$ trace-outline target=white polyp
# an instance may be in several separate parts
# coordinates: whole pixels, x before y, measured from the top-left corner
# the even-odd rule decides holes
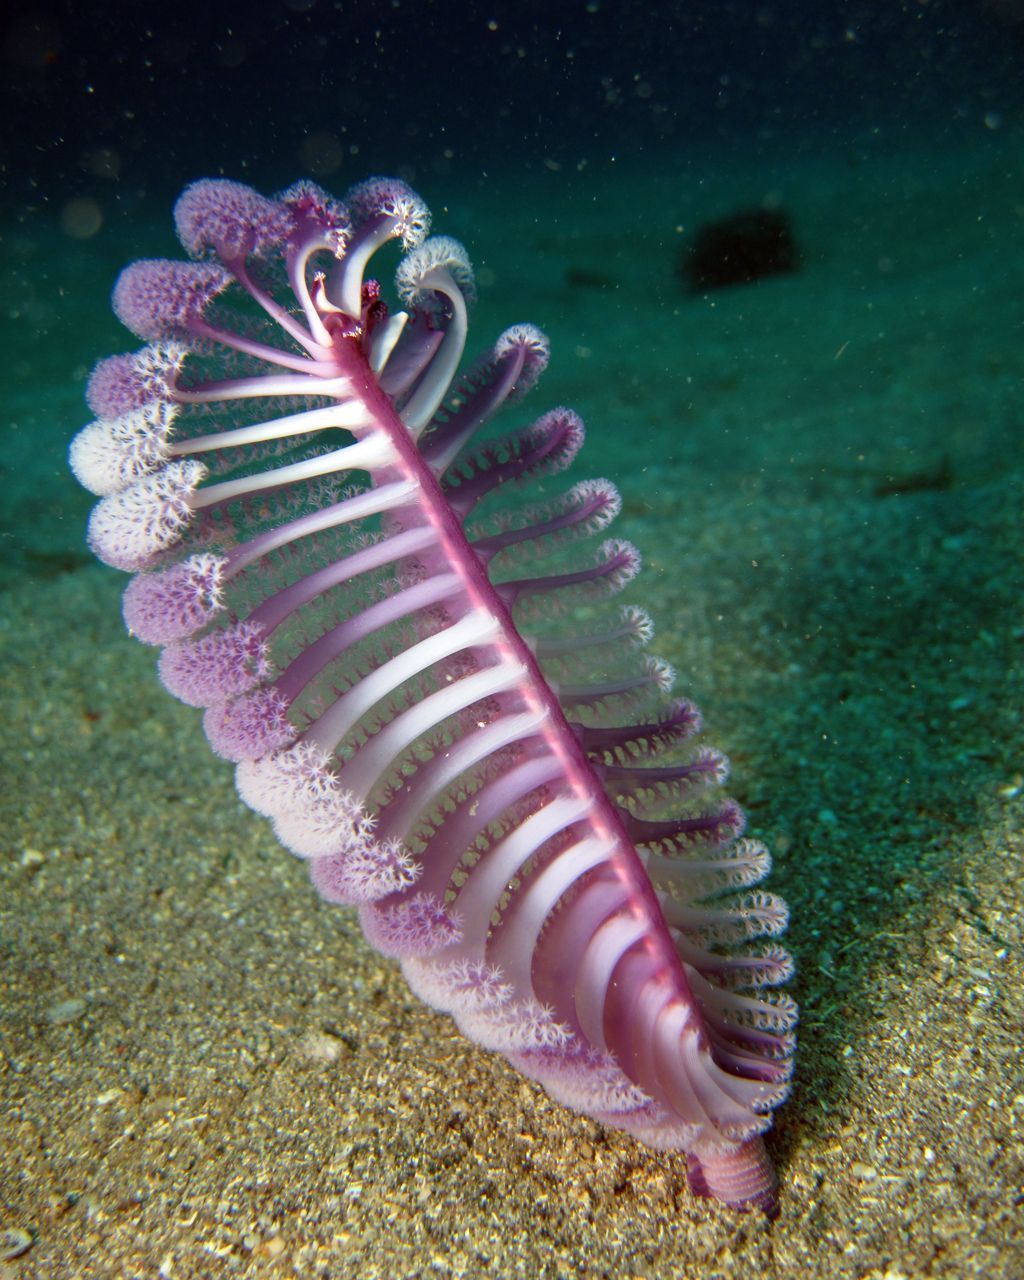
[[[304,734],[306,740],[320,745],[324,750],[333,751],[365,713],[405,682],[440,661],[470,647],[490,643],[496,638],[500,624],[495,616],[481,609],[470,613],[456,623],[412,646],[375,669],[338,698],[329,710],[312,724]]]
[[[197,488],[206,474],[206,467],[195,461],[172,462],[121,491],[106,497],[93,509],[89,524],[89,542],[98,557],[114,567],[130,570],[142,568],[155,556],[177,542],[193,515],[192,503]]]
[[[629,914],[618,913],[605,920],[588,943],[577,967],[577,979],[574,998],[577,1017],[584,1035],[595,1048],[604,1051],[607,1047],[604,1029],[604,1016],[609,986],[615,969],[625,954],[648,934],[649,922],[640,917]]]
[[[421,892],[412,897],[405,896],[399,901],[390,905],[363,904],[359,913],[360,923],[370,944],[385,955],[398,957],[436,955],[457,941],[460,933],[459,921],[447,909],[441,899],[431,894]]]
[[[554,1100],[576,1111],[581,1111],[593,1116],[614,1116],[652,1105],[650,1097],[628,1079],[612,1058],[601,1061],[568,1066],[560,1070],[556,1069],[543,1077],[544,1088]]]
[[[287,466],[210,486],[199,493],[192,501],[193,508],[197,510],[251,494],[349,470],[368,470],[384,466],[396,456],[392,445],[383,432],[375,432],[362,440],[338,450]]]
[[[536,326],[528,323],[521,323],[509,327],[500,334],[495,344],[494,355],[499,358],[503,356],[515,346],[532,349],[534,361],[546,366],[550,357],[550,343],[545,333]]]
[[[164,647],[158,665],[159,675],[165,687],[188,706],[205,707],[251,690],[260,682],[274,677],[274,670],[261,628],[247,621],[233,622],[201,638],[172,643]]]
[[[592,807],[592,798],[585,795],[557,796],[521,823],[472,868],[454,903],[465,921],[463,945],[467,954],[479,953],[489,930],[492,914],[509,883],[529,857],[550,838],[590,814]]]
[[[307,800],[302,807],[277,815],[274,820],[274,831],[281,844],[297,857],[304,859],[314,859],[351,851],[363,847],[369,836],[362,824],[363,810],[348,792],[337,792],[317,800]]]
[[[587,873],[608,860],[616,850],[616,840],[611,837],[588,836],[557,855],[541,874],[530,879],[527,887],[521,888],[512,906],[513,914],[503,930],[499,943],[500,956],[510,980],[521,989],[528,989],[533,955],[544,926],[562,896]],[[586,911],[586,892],[582,899],[574,902],[571,909]]]
[[[676,673],[673,667],[666,660],[652,656],[645,660],[646,677],[652,682],[661,693],[670,693],[676,679]]]
[[[702,1135],[698,1125],[687,1125],[670,1118],[659,1103],[653,1103],[650,1108],[631,1114],[626,1114],[615,1120],[615,1126],[628,1132],[639,1142],[655,1150],[668,1152],[691,1151]]]
[[[161,398],[176,392],[173,375],[179,374],[192,349],[188,344],[174,339],[164,339],[140,348],[131,358],[135,375],[147,388],[154,398]]]
[[[371,370],[377,375],[381,372],[391,355],[409,319],[408,313],[400,311],[388,317],[387,321],[374,330],[370,345],[369,362]]]
[[[506,662],[497,664],[453,682],[397,716],[367,742],[340,772],[345,785],[361,796],[367,795],[381,775],[408,746],[452,715],[481,700],[509,690],[526,677],[526,667]]]
[[[634,605],[626,605],[620,607],[620,614],[625,630],[636,638],[640,643],[645,645],[653,639],[654,633],[654,624],[650,615],[641,607]]]
[[[503,1003],[493,1008],[461,1009],[454,1013],[456,1023],[465,1034],[484,1047],[507,1055],[532,1051],[565,1049],[573,1042],[572,1034],[567,1027],[557,1022],[550,1010],[532,998],[518,1001]]]
[[[591,514],[588,518],[592,520],[598,518],[601,522],[593,531],[597,532],[607,527],[621,514],[622,498],[617,486],[611,481],[600,477],[576,483],[566,496],[566,509],[571,511],[572,507],[585,507],[596,499],[598,503],[598,511]]]
[[[410,304],[427,300],[437,287],[429,281],[437,271],[447,272],[456,288],[465,299],[472,301],[475,297],[475,287],[472,268],[467,251],[461,243],[450,236],[438,235],[429,238],[405,255],[397,268],[395,280],[397,291],[402,301]]]
[[[375,902],[394,893],[401,892],[413,886],[422,871],[412,856],[397,840],[382,843],[366,837],[360,844],[348,850],[339,858],[330,858],[327,865],[331,870],[329,881],[330,888],[343,894],[348,903],[361,905]],[[318,867],[314,865],[311,869],[314,882],[323,894],[326,881],[318,877]]]
[[[173,448],[168,446],[168,439],[179,408],[167,400],[154,400],[117,418],[103,418],[84,427],[73,439],[69,454],[70,466],[80,484],[98,496],[107,496],[122,490],[142,477],[159,469],[171,455]]]
[[[350,430],[368,424],[368,414],[361,400],[352,399],[341,403],[239,428],[197,437],[193,439],[176,441],[169,450],[172,455],[189,455],[223,449],[240,447],[335,428]]]
[[[338,790],[335,778],[329,767],[330,755],[307,743],[300,741],[294,745],[259,760],[240,762],[235,769],[236,786],[240,796],[254,811],[268,817],[274,817],[310,802],[315,802],[332,795]]]
[[[410,960],[403,963],[403,971],[413,990],[435,1008],[449,1012],[494,1009],[511,1001],[514,993],[512,987],[504,981],[500,970],[482,961],[452,961],[445,959]]]

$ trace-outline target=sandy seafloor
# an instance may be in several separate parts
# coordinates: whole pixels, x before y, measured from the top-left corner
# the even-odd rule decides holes
[[[350,914],[318,902],[300,866],[234,795],[230,768],[211,759],[194,712],[171,701],[154,677],[155,656],[123,633],[118,604],[123,578],[91,562],[81,538],[89,501],[63,470],[67,440],[85,418],[80,385],[93,358],[131,346],[107,312],[106,291],[127,256],[167,252],[167,221],[139,222],[135,244],[67,241],[50,225],[6,229],[4,523],[0,740],[3,752],[0,1043],[0,1229],[30,1232],[32,1245],[0,1274],[21,1277],[629,1277],[1019,1277],[1024,1275],[1024,936],[1020,422],[1024,419],[1024,197],[1020,136],[966,129],[941,147],[877,137],[723,167],[694,156],[684,173],[626,158],[601,170],[417,177],[441,228],[465,239],[483,273],[477,344],[511,321],[531,318],[551,332],[555,358],[530,408],[575,404],[591,427],[578,473],[614,476],[626,497],[619,529],[645,551],[646,570],[632,592],[659,620],[658,644],[734,764],[731,788],[777,856],[771,886],[789,899],[803,1024],[795,1085],[769,1140],[781,1179],[781,1214],[774,1224],[693,1200],[683,1164],[564,1111],[409,995],[396,968],[366,947]],[[703,218],[769,199],[793,213],[805,260],[798,275],[700,298],[672,274],[680,240]]]

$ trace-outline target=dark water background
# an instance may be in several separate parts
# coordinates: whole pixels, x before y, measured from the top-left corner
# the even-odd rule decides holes
[[[308,170],[328,185],[365,172],[402,172],[416,178],[453,173],[465,179],[516,169],[527,180],[555,167],[604,171],[613,160],[642,156],[651,167],[668,165],[682,177],[714,148],[723,169],[741,156],[783,147],[846,147],[902,137],[935,143],[1012,122],[1022,105],[1024,10],[1018,0],[895,0],[885,3],[814,0],[697,0],[643,5],[602,0],[479,4],[410,0],[375,3],[281,0],[261,4],[83,5],[70,1],[23,7],[4,22],[3,204],[10,213],[62,210],[75,197],[95,200],[107,224],[140,199],[172,199],[184,174],[246,174],[256,186],[273,188]]]

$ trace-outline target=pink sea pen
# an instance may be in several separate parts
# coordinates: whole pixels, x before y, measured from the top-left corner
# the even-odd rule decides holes
[[[99,496],[88,538],[100,559],[135,574],[124,595],[125,622],[142,641],[163,646],[159,674],[173,694],[200,708],[213,750],[236,763],[238,791],[308,868],[326,899],[356,905],[369,942],[400,961],[412,988],[481,1045],[498,1052],[564,1103],[657,1148],[685,1150],[693,1189],[730,1204],[776,1211],[775,1179],[760,1138],[789,1086],[797,1010],[777,988],[792,966],[773,939],[787,924],[784,903],[757,887],[771,862],[733,802],[716,797],[728,769],[723,756],[693,741],[701,720],[691,703],[671,699],[672,669],[644,652],[653,630],[643,609],[613,603],[641,567],[637,550],[619,538],[586,548],[619,514],[619,494],[608,480],[582,482],[524,504],[517,482],[552,476],[572,463],[585,435],[578,415],[560,407],[501,436],[487,430],[493,416],[532,389],[549,358],[544,334],[516,324],[460,374],[474,285],[466,250],[450,237],[429,238],[424,202],[399,180],[371,179],[339,202],[308,181],[270,199],[238,183],[207,179],[185,189],[175,221],[191,262],[156,260],[129,265],[113,290],[116,313],[148,346],[99,363],[88,385],[94,420],[71,445],[74,474]],[[396,277],[401,310],[390,310],[367,268],[390,239],[406,250]]]

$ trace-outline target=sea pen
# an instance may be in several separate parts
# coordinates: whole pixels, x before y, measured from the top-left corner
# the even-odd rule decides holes
[[[795,1005],[775,989],[791,972],[789,956],[771,941],[786,926],[785,904],[755,887],[770,868],[765,847],[741,836],[744,819],[735,803],[716,797],[727,762],[693,740],[701,721],[692,703],[670,697],[671,669],[646,652],[652,623],[639,606],[608,603],[639,571],[638,551],[622,539],[593,543],[620,511],[615,486],[595,479],[523,502],[519,485],[566,469],[584,440],[578,415],[559,407],[503,436],[484,430],[499,408],[519,402],[548,362],[548,341],[534,326],[516,324],[460,375],[474,281],[464,247],[446,236],[427,237],[429,212],[401,181],[373,178],[337,201],[308,181],[270,199],[234,181],[204,180],[187,187],[175,209],[178,236],[194,261],[140,261],[123,271],[112,296],[117,315],[147,346],[97,365],[87,391],[95,418],[71,446],[74,474],[101,499],[90,520],[89,542],[102,561],[135,574],[124,595],[125,622],[143,642],[161,645],[160,677],[173,694],[200,708],[213,750],[235,763],[238,791],[308,868],[324,898],[357,906],[367,939],[400,962],[412,989],[565,1103],[658,1148],[685,1150],[692,1188],[730,1204],[776,1210],[775,1180],[760,1137],[791,1076]],[[395,280],[403,310],[390,310],[367,269],[376,251],[395,238],[405,249]]]

